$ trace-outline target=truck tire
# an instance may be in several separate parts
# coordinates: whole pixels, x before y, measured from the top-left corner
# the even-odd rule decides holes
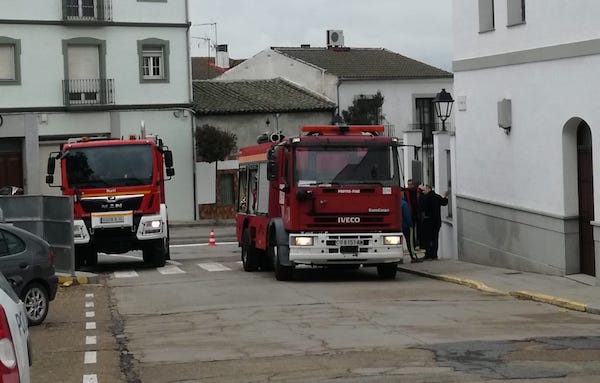
[[[286,266],[281,264],[279,256],[278,246],[275,242],[274,244],[269,246],[270,251],[273,251],[272,256],[274,260],[274,264],[275,276],[278,281],[288,281],[292,280],[293,276],[294,266]]]
[[[98,262],[98,251],[94,248],[88,248],[87,250],[86,248],[85,259],[85,265],[93,267],[97,266]]]
[[[258,270],[258,256],[256,250],[252,244],[250,236],[249,228],[245,228],[242,235],[241,252],[241,258],[244,270],[248,272],[253,272]]]
[[[150,244],[143,251],[143,259],[145,263],[149,263],[156,267],[162,267],[165,265],[167,257],[167,253],[165,249],[166,240],[157,240]]]
[[[395,279],[398,270],[397,263],[393,262],[395,263],[390,263],[382,264],[377,266],[378,276],[382,279]]]

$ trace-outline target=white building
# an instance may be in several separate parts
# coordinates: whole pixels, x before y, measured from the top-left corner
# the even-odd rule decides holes
[[[266,49],[221,75],[215,80],[243,80],[283,78],[323,96],[336,103],[338,115],[351,106],[358,97],[373,98],[379,91],[384,98],[381,114],[383,118],[381,123],[386,125],[388,134],[404,138],[404,143],[426,148],[419,153],[419,159],[423,161],[423,182],[435,184],[433,163],[432,136],[430,132],[439,129],[440,125],[432,106],[433,97],[444,88],[452,92],[453,74],[382,48],[352,48],[344,46],[342,31],[329,31],[329,35],[336,33],[342,36],[342,41],[337,45],[329,41],[328,47],[312,47],[305,45],[298,47],[283,47]],[[414,157],[414,150],[408,148],[404,151],[405,165],[405,179],[412,178],[412,169],[410,163]]]
[[[139,134],[142,120],[148,134],[158,134],[174,153],[176,176],[166,186],[170,220],[194,220],[194,201],[192,119],[189,109],[192,100],[189,64],[187,1],[145,0],[129,1],[107,0],[32,0],[30,1],[0,1],[0,115],[4,118],[0,132],[0,182],[22,186],[28,194],[59,194],[60,190],[48,187],[44,181],[48,154],[70,137],[103,135],[117,137]]]
[[[569,1],[553,0],[453,0],[455,96],[458,102],[455,109],[457,174],[456,180],[459,258],[470,261],[556,275],[575,274],[599,275],[600,225],[597,218],[600,208],[600,164],[600,137],[594,133],[600,125],[597,97],[600,81],[594,74],[600,66],[600,29],[598,25],[600,3],[592,0]]]

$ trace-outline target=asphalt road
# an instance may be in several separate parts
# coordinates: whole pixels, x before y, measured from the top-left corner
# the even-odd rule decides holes
[[[453,284],[400,273],[395,281],[380,281],[374,269],[349,270],[298,269],[293,282],[277,282],[271,272],[246,273],[241,268],[237,245],[220,243],[217,235],[217,246],[210,247],[200,240],[200,246],[182,243],[172,248],[172,263],[161,269],[146,267],[140,262],[141,254],[131,253],[123,257],[102,257],[99,271],[104,277],[99,285],[83,285],[62,289],[45,324],[31,331],[37,352],[32,372],[35,381],[82,382],[82,375],[97,371],[99,382],[399,382],[473,382],[515,380],[541,382],[600,382],[600,316],[563,310],[547,305],[481,292]],[[98,346],[84,345],[84,295],[95,292],[98,327]],[[91,348],[98,349],[96,365],[84,363],[84,353]]]

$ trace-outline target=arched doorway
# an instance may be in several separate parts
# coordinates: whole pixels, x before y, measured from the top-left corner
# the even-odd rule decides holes
[[[590,127],[585,121],[581,121],[577,128],[577,182],[578,188],[579,216],[579,242],[580,272],[589,275],[595,276],[595,258],[593,228],[590,222],[594,220],[593,170],[592,159],[592,140]]]

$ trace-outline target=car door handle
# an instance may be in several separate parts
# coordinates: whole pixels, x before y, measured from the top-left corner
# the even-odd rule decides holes
[[[25,269],[29,267],[29,264],[27,263],[20,263],[19,266],[21,269]]]

